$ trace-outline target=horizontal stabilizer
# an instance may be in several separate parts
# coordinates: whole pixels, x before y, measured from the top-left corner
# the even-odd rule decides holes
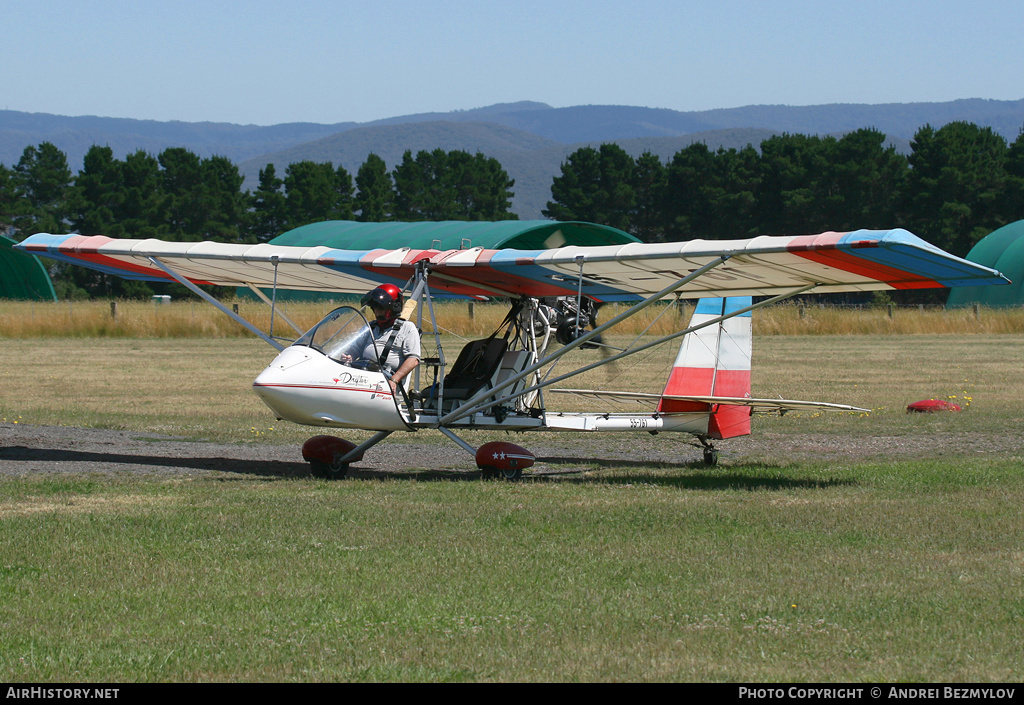
[[[572,389],[552,389],[551,392],[573,394],[601,399],[646,401],[656,403],[663,398],[711,405],[740,406],[751,407],[751,413],[767,413],[784,412],[792,410],[820,410],[869,412],[869,409],[834,403],[794,400],[715,396],[664,395],[651,393],[638,393],[632,392]]]
[[[665,398],[721,405],[753,407],[752,413],[769,413],[777,411],[802,410],[824,410],[869,412],[869,409],[840,404],[823,402],[794,400],[715,396],[676,396],[666,395]]]

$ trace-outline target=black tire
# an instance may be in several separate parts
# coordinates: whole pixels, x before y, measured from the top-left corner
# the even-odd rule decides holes
[[[522,469],[518,468],[511,470],[500,470],[491,466],[481,467],[481,477],[485,480],[498,480],[517,481],[522,478]]]
[[[706,466],[716,466],[718,463],[718,453],[717,449],[711,448],[704,448],[703,453],[703,461]]]
[[[330,464],[317,460],[309,460],[312,475],[320,478],[332,480],[346,478],[349,464],[337,462],[340,456],[335,456],[334,461]]]

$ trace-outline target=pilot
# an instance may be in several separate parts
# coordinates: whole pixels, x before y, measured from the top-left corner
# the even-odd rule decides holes
[[[387,351],[382,367],[390,376],[392,391],[419,365],[421,350],[419,331],[412,322],[399,317],[404,306],[400,289],[392,284],[384,284],[367,293],[361,300],[361,305],[370,307],[375,317],[370,326],[374,341],[367,345],[362,356],[367,359],[376,360]]]

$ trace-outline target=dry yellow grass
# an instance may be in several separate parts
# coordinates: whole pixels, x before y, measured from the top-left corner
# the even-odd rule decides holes
[[[188,301],[161,303],[96,300],[98,301],[48,303],[0,301],[0,337],[15,338],[50,337],[183,338],[210,338],[247,337],[251,334],[228,317],[204,302]],[[324,306],[303,305],[291,308],[286,312],[299,326],[307,328],[317,321],[324,312]],[[265,329],[270,329],[270,308],[252,301],[239,304],[240,314]],[[291,329],[278,317],[275,321],[275,332],[290,333]]]
[[[43,303],[0,300],[0,338],[79,337],[158,338],[211,338],[250,337],[250,333],[211,306],[197,301],[181,301],[164,304],[129,301],[100,301]],[[857,309],[815,305],[781,304],[757,311],[753,318],[755,335],[870,335],[1011,334],[1024,333],[1024,308],[995,310],[898,308],[890,312],[886,307]],[[504,303],[474,304],[471,316],[468,302],[439,302],[434,306],[440,330],[466,339],[489,335],[501,322],[508,310]],[[664,335],[681,329],[690,316],[692,305],[654,305],[616,326],[612,335]],[[282,303],[278,309],[304,330],[313,325],[333,306],[329,303]],[[239,313],[263,329],[270,330],[270,308],[257,302],[239,302]],[[623,304],[612,304],[601,309],[598,321],[607,321],[627,308]],[[274,333],[294,338],[294,332],[281,317],[275,318]],[[430,330],[425,311],[424,331]]]
[[[0,422],[132,429],[168,435],[277,443],[300,442],[311,434],[308,428],[275,422],[273,415],[250,389],[253,378],[274,358],[274,351],[260,340],[242,338],[202,341],[191,339],[54,338],[5,340],[3,349],[10,364],[0,367]],[[1024,334],[961,336],[769,336],[754,340],[752,393],[757,397],[817,400],[855,405],[872,410],[871,414],[798,412],[756,419],[763,428],[883,435],[912,431],[924,423],[987,433],[997,430],[1017,433],[1024,390]],[[671,342],[614,363],[559,382],[560,387],[661,393],[679,343]],[[643,411],[649,406],[626,401],[614,404],[573,395],[546,393],[544,406],[555,411]],[[969,413],[946,417],[928,415],[924,420],[905,413],[906,404],[928,398],[948,399],[969,409]],[[600,360],[600,351],[586,350],[571,353],[557,364],[553,376]],[[457,351],[462,342],[449,337],[444,340],[445,350]],[[625,336],[611,336],[608,343],[621,346],[629,341]]]
[[[934,308],[895,308],[890,312],[888,308],[866,308],[861,309],[811,305],[784,304],[767,308],[754,313],[753,322],[755,335],[907,335],[1014,334],[1024,332],[1024,308],[1005,309],[971,308],[950,309]]]

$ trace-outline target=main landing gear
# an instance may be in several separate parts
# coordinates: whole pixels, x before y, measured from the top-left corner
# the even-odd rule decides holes
[[[502,441],[489,442],[476,449],[448,429],[441,427],[439,430],[467,452],[474,456],[477,466],[481,472],[482,479],[503,479],[512,481],[519,480],[522,476],[522,471],[534,465],[535,457],[531,452],[513,443]]]
[[[517,481],[521,479],[522,475],[522,468],[510,469],[500,469],[490,466],[485,466],[480,468],[481,472],[481,479],[486,480],[498,480]]]
[[[364,450],[387,436],[390,432],[381,432],[359,446],[343,439],[327,435],[316,436],[307,440],[302,447],[303,458],[310,463],[310,470],[314,476],[326,479],[341,479],[346,477],[350,463],[362,460]],[[447,430],[441,429],[462,447],[473,455],[483,479],[502,479],[512,481],[521,479],[523,470],[533,466],[536,458],[531,452],[515,444],[501,441],[487,443],[476,450]]]
[[[512,481],[521,479],[523,470],[532,466],[535,461],[535,456],[529,451],[516,444],[500,441],[483,444],[475,453],[476,462],[481,471],[482,479],[488,480],[501,479]]]

